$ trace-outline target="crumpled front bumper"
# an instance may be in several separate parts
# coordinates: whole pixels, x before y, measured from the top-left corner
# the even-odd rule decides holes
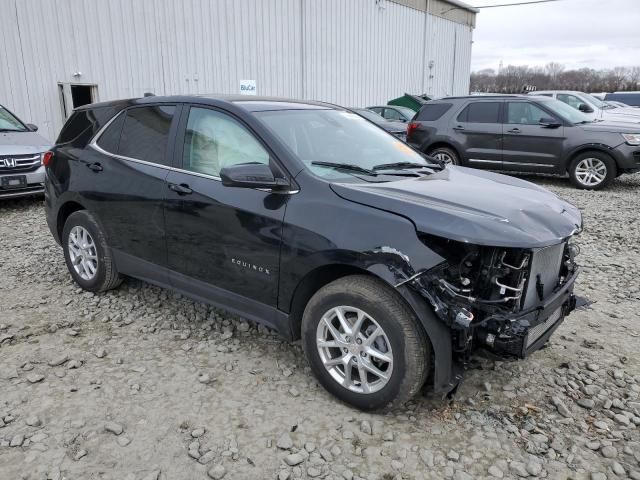
[[[504,329],[500,331],[489,326],[476,329],[474,335],[476,342],[491,351],[499,355],[523,358],[542,347],[553,333],[561,324],[566,316],[575,309],[576,301],[573,288],[580,269],[576,269],[560,288],[555,291],[536,306],[509,317],[498,317],[482,322],[488,325],[503,325]]]

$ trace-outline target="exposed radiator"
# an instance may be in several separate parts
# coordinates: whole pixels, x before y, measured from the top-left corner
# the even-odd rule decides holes
[[[528,283],[524,301],[523,308],[530,308],[540,302],[537,290],[538,274],[540,277],[540,281],[543,285],[543,297],[545,298],[551,293],[558,283],[561,264],[565,247],[565,243],[534,250],[531,263]]]

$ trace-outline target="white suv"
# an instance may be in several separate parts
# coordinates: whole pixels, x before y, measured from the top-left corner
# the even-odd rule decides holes
[[[539,95],[551,97],[563,102],[580,111],[592,120],[601,120],[617,122],[625,122],[640,123],[640,110],[632,108],[617,107],[610,105],[590,94],[578,91],[558,90],[548,90],[544,91],[539,91],[529,92],[529,95]]]
[[[0,105],[0,199],[25,196],[44,193],[43,185],[45,177],[45,169],[42,163],[43,154],[50,148],[51,144],[39,134],[35,133],[37,129],[36,125],[25,124],[7,109]]]

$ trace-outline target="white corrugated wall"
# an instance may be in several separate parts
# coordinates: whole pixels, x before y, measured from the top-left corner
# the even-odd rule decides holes
[[[430,15],[428,22],[424,12],[384,0],[138,0],[0,0],[0,101],[26,121],[39,125],[42,133],[53,141],[64,121],[57,84],[65,82],[97,84],[99,101],[139,96],[148,90],[158,94],[203,93],[238,93],[240,79],[256,80],[258,94],[323,100],[353,106],[381,103],[404,93],[463,94],[468,92],[472,28]]]

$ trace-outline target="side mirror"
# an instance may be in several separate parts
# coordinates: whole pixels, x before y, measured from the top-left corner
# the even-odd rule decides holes
[[[561,122],[560,124],[556,119],[549,117],[544,117],[539,119],[539,125],[545,128],[557,128],[561,126]]]
[[[26,124],[27,128],[31,131],[35,132],[38,131],[38,126],[37,126],[33,124]]]
[[[285,189],[290,186],[289,182],[283,178],[276,178],[273,173],[269,165],[258,163],[246,163],[225,167],[219,172],[223,186],[246,188],[263,188],[275,190],[280,190]]]
[[[584,113],[593,113],[594,111],[591,107],[584,103],[581,103],[578,108],[578,110]]]

